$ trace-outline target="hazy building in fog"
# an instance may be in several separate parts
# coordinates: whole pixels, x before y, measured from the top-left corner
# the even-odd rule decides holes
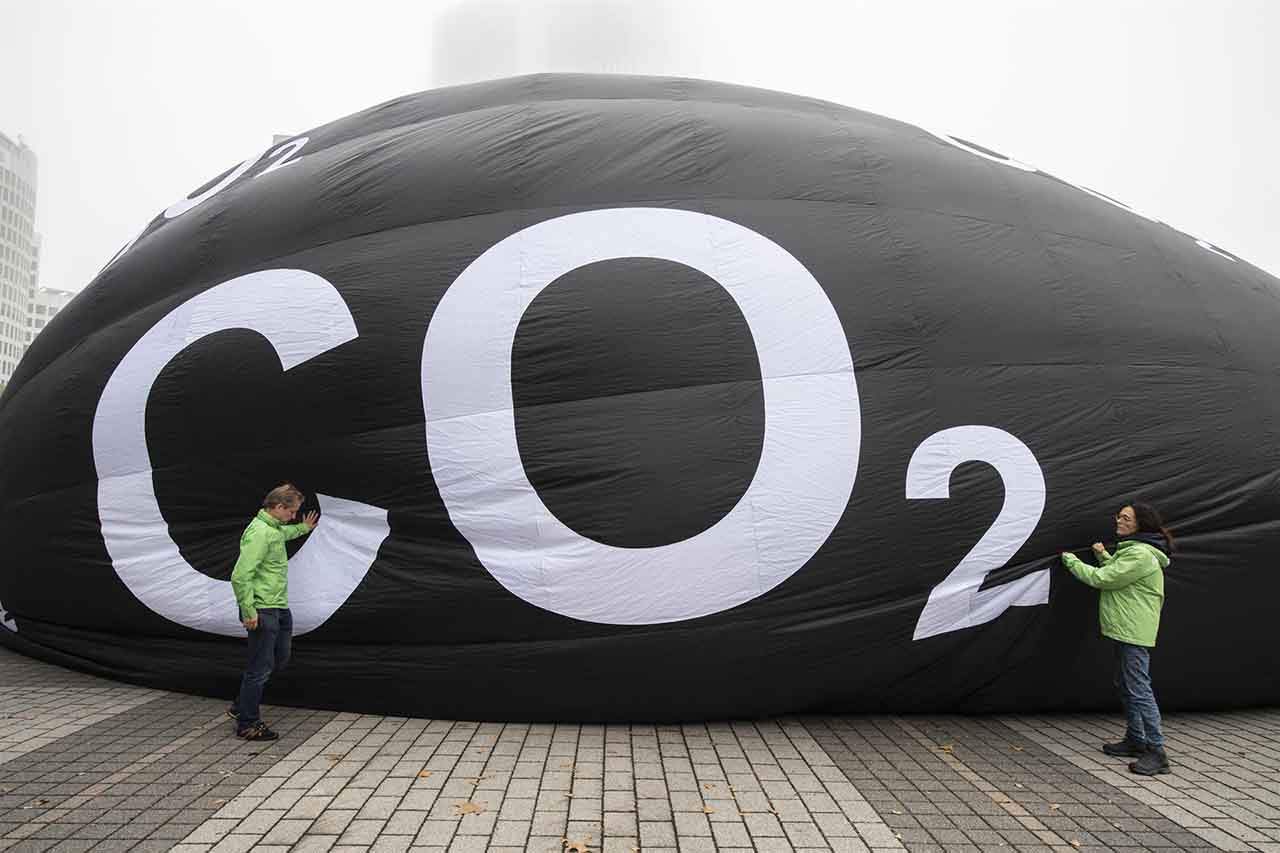
[[[35,296],[38,271],[39,241],[34,229],[35,221],[37,181],[37,159],[35,153],[20,139],[16,142],[0,132],[0,385],[7,384],[27,344],[27,323],[30,306]]]
[[[673,24],[674,4],[657,0],[644,4],[611,0],[547,0],[533,3],[526,0],[465,0],[437,14],[434,27],[432,49],[433,82],[437,85],[452,85],[529,73],[535,70],[598,73],[640,73],[656,61],[677,54],[681,35]]]
[[[522,30],[522,18],[519,4],[508,0],[470,0],[438,13],[433,30],[432,58],[433,80],[438,85],[450,85],[515,75],[530,62],[531,41]]]

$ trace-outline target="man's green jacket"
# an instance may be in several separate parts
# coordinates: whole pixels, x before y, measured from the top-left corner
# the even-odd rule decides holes
[[[260,510],[245,530],[240,541],[240,554],[232,573],[231,582],[242,620],[256,618],[258,608],[284,608],[288,606],[287,554],[284,543],[307,534],[311,529],[304,523],[285,525],[264,510]]]
[[[1104,553],[1100,558],[1101,566],[1095,567],[1068,553],[1062,555],[1063,564],[1081,581],[1100,590],[1099,611],[1102,633],[1106,637],[1129,644],[1147,647],[1155,647],[1164,595],[1163,569],[1171,562],[1163,551],[1147,543],[1133,540],[1124,540],[1117,543],[1115,555]]]

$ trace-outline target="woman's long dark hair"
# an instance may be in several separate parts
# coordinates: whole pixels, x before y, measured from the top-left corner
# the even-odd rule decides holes
[[[1159,511],[1150,503],[1139,500],[1134,500],[1127,503],[1134,511],[1139,532],[1155,534],[1162,536],[1166,542],[1168,554],[1172,554],[1175,549],[1174,538],[1170,530],[1166,527]]]

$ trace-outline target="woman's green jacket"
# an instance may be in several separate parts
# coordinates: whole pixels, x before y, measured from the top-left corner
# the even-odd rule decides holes
[[[1155,647],[1164,595],[1164,580],[1163,569],[1169,565],[1170,559],[1163,551],[1147,543],[1133,540],[1122,540],[1117,544],[1115,555],[1103,553],[1100,558],[1101,566],[1094,567],[1069,553],[1062,554],[1062,562],[1079,580],[1100,590],[1099,615],[1103,635],[1114,640],[1144,647]]]

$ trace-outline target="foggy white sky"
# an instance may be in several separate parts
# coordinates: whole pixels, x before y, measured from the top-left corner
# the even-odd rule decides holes
[[[1102,191],[1280,275],[1280,49],[1280,2],[1233,0],[1190,2],[1047,2],[750,2],[634,0],[479,0],[475,2],[322,2],[201,0],[0,0],[0,132],[25,138],[40,158],[38,228],[43,234],[41,285],[79,290],[133,233],[165,206],[269,142],[272,133],[295,133],[390,98],[440,85],[536,71],[602,71],[703,77],[816,96],[954,133]]]

